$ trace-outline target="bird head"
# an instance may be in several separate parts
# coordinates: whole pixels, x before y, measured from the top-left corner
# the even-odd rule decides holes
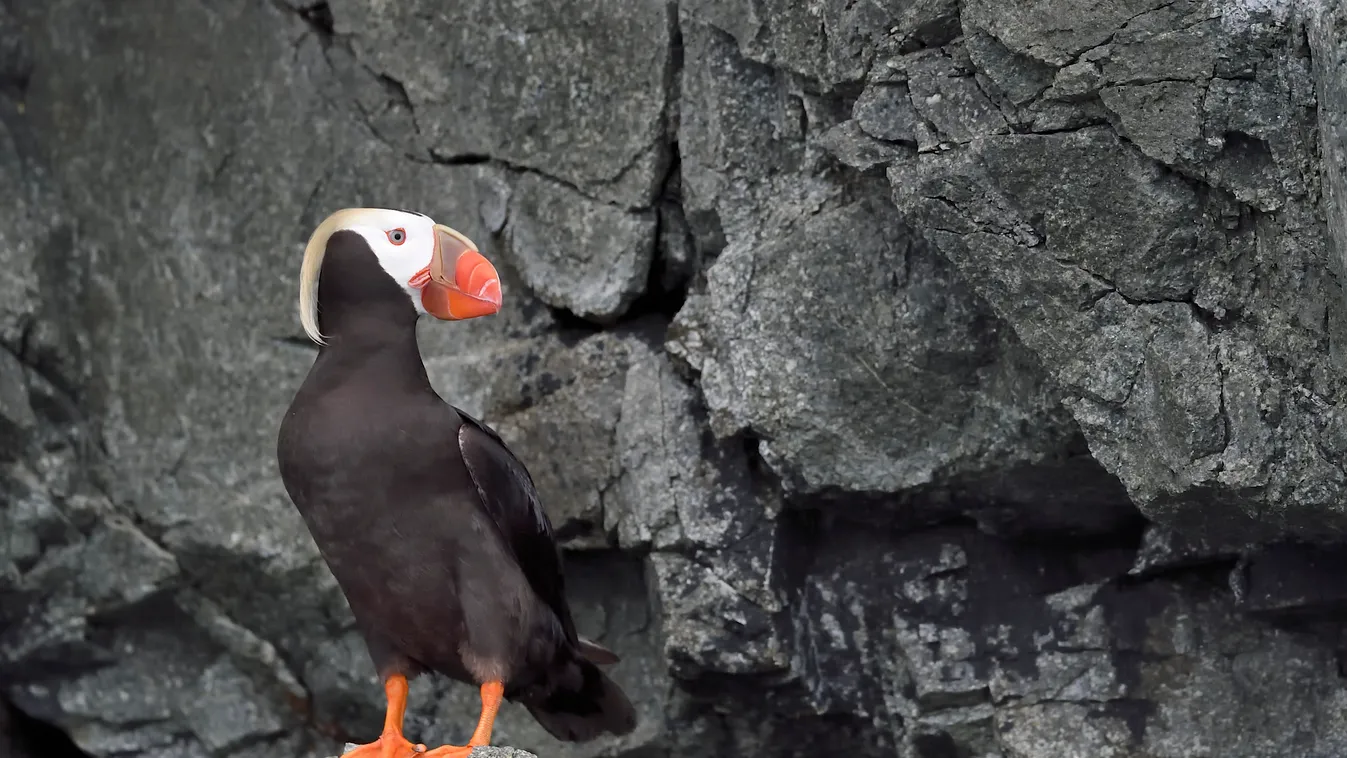
[[[321,223],[309,240],[301,270],[300,315],[306,333],[320,345],[325,341],[319,332],[317,313],[319,275],[329,239],[339,231],[349,231],[362,236],[381,267],[407,294],[416,310],[442,320],[461,320],[496,314],[503,302],[499,277],[494,267],[465,235],[420,213],[382,208],[355,208],[336,211]]]

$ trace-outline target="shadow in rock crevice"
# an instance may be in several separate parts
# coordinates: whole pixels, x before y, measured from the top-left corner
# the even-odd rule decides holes
[[[0,755],[4,758],[87,758],[86,754],[81,751],[60,728],[31,717],[8,703],[0,703]]]

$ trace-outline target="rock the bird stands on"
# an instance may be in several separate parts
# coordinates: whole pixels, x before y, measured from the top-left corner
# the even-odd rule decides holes
[[[469,239],[421,214],[387,209],[345,209],[332,214],[312,233],[301,268],[300,318],[307,335],[320,345],[318,356],[281,423],[277,452],[282,480],[349,603],[387,694],[386,721],[379,739],[345,754],[357,758],[466,755],[476,746],[488,745],[501,698],[521,703],[558,740],[577,741],[633,731],[637,719],[627,696],[595,665],[616,663],[616,654],[578,635],[565,596],[560,553],[529,473],[492,429],[445,402],[430,385],[414,330],[421,313],[451,322],[493,314],[501,307],[498,273]],[[482,711],[468,746],[447,746],[427,751],[401,734],[410,678],[428,670],[481,687]]]

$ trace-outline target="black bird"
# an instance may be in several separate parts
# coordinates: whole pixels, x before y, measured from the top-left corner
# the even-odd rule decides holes
[[[301,269],[300,320],[308,336],[320,345],[316,360],[280,424],[277,450],[280,476],[347,600],[387,694],[387,712],[382,736],[347,755],[362,758],[466,756],[474,746],[488,745],[501,698],[523,704],[546,730],[561,741],[587,741],[604,733],[627,734],[636,726],[636,714],[624,692],[595,665],[616,663],[616,654],[578,635],[566,600],[559,548],[528,471],[490,427],[445,402],[431,386],[419,351],[415,326],[422,312],[449,321],[492,315],[501,307],[501,288],[496,270],[465,236],[421,214],[396,209],[341,209],[322,222],[308,242]],[[483,711],[467,746],[445,746],[426,752],[401,734],[410,679],[427,670],[479,686]]]

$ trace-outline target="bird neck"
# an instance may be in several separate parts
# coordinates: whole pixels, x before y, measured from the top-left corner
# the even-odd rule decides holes
[[[406,291],[382,268],[365,243],[352,233],[343,232],[333,237],[340,242],[360,244],[334,244],[323,261],[318,284],[318,327],[328,343],[322,347],[315,368],[338,383],[348,375],[378,373],[378,384],[420,387],[429,386],[416,335],[418,313]]]
[[[335,377],[347,374],[376,371],[387,376],[382,382],[396,383],[418,388],[429,387],[430,383],[419,349],[415,319],[391,318],[376,308],[353,308],[329,310],[319,322],[327,343],[320,347],[316,368],[320,367]]]

